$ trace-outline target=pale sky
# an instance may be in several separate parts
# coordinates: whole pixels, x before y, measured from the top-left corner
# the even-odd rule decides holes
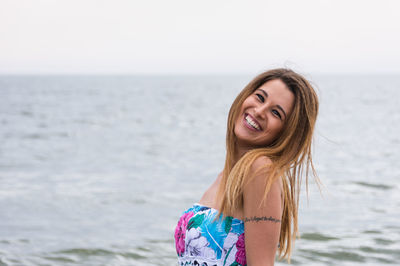
[[[279,0],[269,1],[241,0],[204,0],[200,1],[184,0],[0,0],[0,73],[5,74],[218,74],[255,73],[273,67],[288,66],[303,72],[320,73],[400,73],[400,0]]]

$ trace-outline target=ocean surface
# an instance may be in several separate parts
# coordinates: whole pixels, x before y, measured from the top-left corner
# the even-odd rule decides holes
[[[226,117],[233,99],[252,77],[248,76],[0,76],[0,265],[177,265],[176,253],[173,239],[174,229],[180,214],[199,199],[221,170],[224,164]],[[320,99],[320,110],[315,137],[314,154],[315,165],[323,185],[320,192],[314,181],[310,180],[308,197],[303,189],[299,222],[300,238],[296,243],[292,258],[292,265],[400,265],[400,75],[385,76],[363,75],[355,76],[308,76],[317,88]],[[284,261],[275,265],[287,265]]]

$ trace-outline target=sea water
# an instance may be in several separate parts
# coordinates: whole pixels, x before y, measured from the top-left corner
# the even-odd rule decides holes
[[[224,165],[226,120],[230,105],[235,97],[252,76],[0,76],[0,265],[176,265],[177,261],[173,237],[175,225],[181,213],[199,199],[204,191],[214,180]],[[310,180],[308,197],[303,189],[299,217],[300,239],[296,241],[292,259],[293,265],[375,265],[400,264],[400,76],[357,75],[308,76],[317,88],[320,99],[320,112],[315,133],[314,158],[316,168],[323,185],[320,192],[314,181]],[[284,261],[276,265],[287,265]]]

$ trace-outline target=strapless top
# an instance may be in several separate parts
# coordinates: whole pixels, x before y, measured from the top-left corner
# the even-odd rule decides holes
[[[244,234],[244,222],[236,218],[218,216],[218,210],[197,203],[182,213],[175,230],[175,244],[178,257],[179,265],[184,266],[190,265],[213,266],[242,266],[246,265]]]

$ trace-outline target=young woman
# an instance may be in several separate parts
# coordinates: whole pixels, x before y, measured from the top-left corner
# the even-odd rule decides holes
[[[273,265],[277,250],[280,257],[289,259],[297,232],[299,193],[302,177],[307,178],[310,172],[315,175],[311,153],[312,137],[318,111],[318,98],[313,88],[307,80],[300,75],[288,69],[275,69],[263,73],[254,78],[238,95],[231,107],[228,118],[226,143],[227,153],[224,168],[215,181],[204,194],[200,201],[184,212],[175,230],[175,241],[179,265],[248,265],[252,266],[263,265]]]

